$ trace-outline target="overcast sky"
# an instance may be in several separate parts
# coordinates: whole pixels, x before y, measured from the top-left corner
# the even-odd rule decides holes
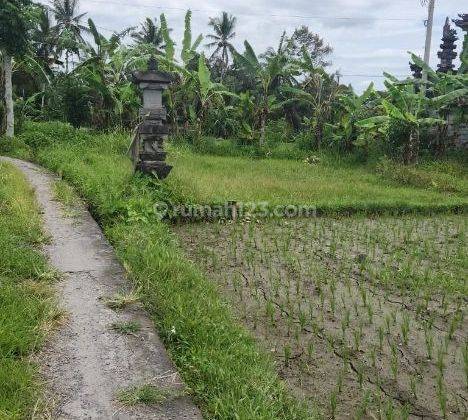
[[[419,0],[328,0],[324,1],[304,0],[223,0],[219,1],[171,0],[162,1],[152,0],[80,0],[80,11],[88,13],[101,28],[116,30],[135,25],[147,16],[157,17],[164,11],[170,27],[174,28],[173,36],[180,44],[183,28],[184,11],[190,8],[193,12],[193,35],[209,33],[208,19],[224,10],[238,17],[237,36],[234,43],[241,51],[243,40],[248,39],[258,53],[270,46],[276,46],[283,31],[291,32],[300,25],[306,25],[313,31],[321,35],[334,49],[331,57],[333,70],[340,70],[346,83],[350,83],[360,91],[372,81],[381,87],[383,70],[398,75],[406,75],[408,71],[408,50],[423,55],[425,33],[424,22],[427,15],[427,7],[422,7]],[[447,15],[454,19],[458,13],[468,12],[468,3],[464,0],[436,0],[431,63],[436,65],[443,24]]]

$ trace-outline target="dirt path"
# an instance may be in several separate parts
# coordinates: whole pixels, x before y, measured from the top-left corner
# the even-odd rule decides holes
[[[130,288],[123,269],[116,259],[113,249],[105,239],[99,227],[86,210],[80,206],[73,218],[66,217],[60,203],[54,200],[51,189],[54,178],[33,164],[12,159],[4,158],[22,170],[36,191],[37,200],[42,208],[45,228],[51,237],[51,243],[45,248],[50,260],[57,269],[66,274],[57,287],[63,309],[68,313],[68,321],[52,339],[40,356],[47,387],[53,400],[52,418],[60,419],[201,419],[201,414],[188,397],[177,396],[184,387],[149,319],[141,308],[134,306],[123,310],[115,311],[106,306],[105,299]],[[148,384],[167,390],[170,397],[160,405],[127,407],[118,402],[116,397],[120,391]],[[111,323],[134,321],[141,325],[141,330],[134,335],[123,335],[110,329]]]

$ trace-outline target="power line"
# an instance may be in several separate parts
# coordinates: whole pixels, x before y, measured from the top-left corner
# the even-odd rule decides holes
[[[358,74],[340,74],[340,76],[347,77],[362,77],[367,78],[365,77],[374,78],[386,78],[386,76],[382,75],[376,75]],[[408,74],[406,75],[394,75],[392,76],[399,77],[407,77],[408,75]]]
[[[330,20],[359,21],[389,21],[393,22],[397,21],[412,22],[422,19],[418,18],[386,18],[363,16],[364,17],[352,16],[334,16],[306,15],[299,15],[267,14],[258,14],[242,12],[235,12],[236,15],[241,15],[245,16],[258,17],[264,16],[265,17],[286,18],[305,19]],[[138,4],[130,6],[134,8],[154,9],[163,10],[170,10],[187,12],[188,9],[179,7],[167,6],[154,6]],[[112,1],[86,0],[91,3],[102,4],[112,4],[120,6],[128,6],[128,4]],[[222,9],[189,9],[193,12],[209,13],[220,12]]]

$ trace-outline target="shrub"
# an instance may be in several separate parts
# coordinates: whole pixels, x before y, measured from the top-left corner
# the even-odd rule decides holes
[[[461,181],[448,172],[437,171],[435,167],[421,165],[417,166],[408,166],[399,164],[387,158],[381,158],[376,167],[377,172],[384,178],[396,183],[415,187],[419,188],[434,189],[438,191],[458,193],[466,190],[466,181]]]
[[[275,121],[272,120],[267,123],[265,135],[266,139],[266,144],[271,147],[280,143],[291,142],[293,135],[291,127],[284,118]]]
[[[26,144],[25,144],[23,140],[17,137],[13,138],[0,137],[0,155],[4,154],[22,159],[30,160],[32,153],[31,148]]]

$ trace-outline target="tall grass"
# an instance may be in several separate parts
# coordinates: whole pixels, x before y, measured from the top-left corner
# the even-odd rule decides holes
[[[45,337],[48,324],[54,319],[54,306],[48,282],[53,276],[43,255],[39,252],[38,247],[45,240],[41,227],[41,221],[32,191],[20,172],[11,165],[0,162],[0,418],[5,419],[29,418],[40,396],[40,389],[35,367],[28,357],[40,347]]]
[[[61,175],[85,198],[135,283],[141,289],[144,301],[172,357],[188,386],[192,389],[194,398],[209,418],[269,419],[273,418],[296,419],[311,418],[312,414],[286,390],[276,371],[270,355],[258,348],[253,339],[237,322],[216,288],[182,253],[168,226],[161,223],[153,205],[159,201],[214,203],[227,200],[248,201],[266,200],[274,204],[305,203],[319,206],[323,211],[364,210],[368,209],[407,211],[422,209],[430,211],[459,209],[466,207],[466,197],[459,194],[391,185],[367,169],[323,163],[312,165],[302,162],[270,159],[254,160],[238,157],[203,156],[175,146],[170,149],[174,171],[166,182],[159,183],[147,177],[133,175],[130,162],[124,154],[130,138],[123,134],[108,134],[94,135],[57,124],[31,124],[22,139],[36,161]]]
[[[145,304],[173,360],[207,418],[269,419],[273,418],[302,419],[314,417],[305,406],[289,394],[276,372],[273,361],[267,353],[258,348],[253,338],[234,319],[228,306],[220,296],[216,287],[197,270],[182,254],[168,226],[160,222],[153,209],[154,203],[176,193],[146,177],[133,177],[130,163],[123,153],[125,149],[125,137],[112,135],[91,136],[73,131],[64,133],[62,128],[41,124],[38,129],[49,138],[34,148],[35,159],[45,166],[62,175],[88,203],[136,285],[140,290]]]

